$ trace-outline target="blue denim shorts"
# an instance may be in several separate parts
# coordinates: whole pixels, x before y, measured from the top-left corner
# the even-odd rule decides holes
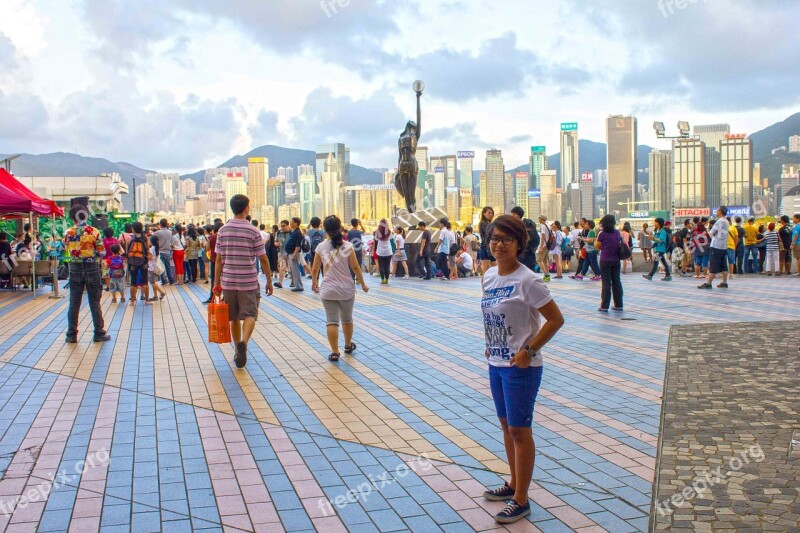
[[[489,372],[490,386],[498,418],[505,419],[510,427],[531,427],[534,407],[535,402],[541,382],[543,370],[543,366],[522,369],[515,366],[509,367],[497,367],[489,365]]]
[[[727,249],[727,260],[729,264],[729,265],[734,264],[735,264],[735,250],[731,249]]]
[[[700,256],[694,256],[693,260],[695,266],[703,268],[707,268],[709,266],[709,262],[710,256],[708,255],[704,255]]]

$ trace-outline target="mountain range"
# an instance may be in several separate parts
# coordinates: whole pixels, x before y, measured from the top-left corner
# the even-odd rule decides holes
[[[117,172],[129,187],[133,187],[134,179],[139,184],[144,183],[146,173],[154,172],[126,162],[113,162],[103,158],[87,157],[72,153],[59,152],[39,155],[25,154],[12,162],[13,173],[22,176],[93,176],[103,173]],[[787,145],[790,135],[800,135],[800,111],[782,121],[750,135],[753,142],[753,160],[761,164],[761,177],[769,179],[770,185],[779,184],[782,164],[800,162],[800,154],[779,150],[774,150]],[[268,157],[271,173],[279,167],[296,167],[302,164],[315,164],[315,151],[266,145],[254,149],[244,155],[235,155],[217,167],[246,166],[248,157]],[[582,139],[579,142],[579,172],[588,172],[606,168],[606,144]],[[380,173],[351,163],[350,170],[352,184],[382,184],[383,177]],[[637,148],[638,168],[647,168],[650,146],[641,145]],[[556,153],[548,157],[548,168],[560,169],[560,154]],[[204,174],[204,169],[194,173],[180,176],[202,182]],[[131,194],[124,198],[124,207],[132,210],[133,198]],[[528,171],[528,162],[509,171]],[[0,161],[8,155],[0,154]]]

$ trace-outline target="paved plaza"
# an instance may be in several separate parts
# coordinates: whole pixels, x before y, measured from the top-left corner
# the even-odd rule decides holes
[[[31,297],[30,292],[0,293],[0,530],[15,531],[237,531],[464,531],[496,529],[492,516],[504,506],[481,498],[485,486],[497,486],[508,469],[488,385],[478,278],[450,282],[398,280],[382,287],[371,277],[369,295],[358,294],[355,311],[357,352],[330,364],[322,308],[317,295],[276,289],[274,297],[264,298],[246,369],[234,369],[232,347],[206,343],[205,284],[170,288],[167,299],[153,306],[113,304],[106,292],[102,304],[112,342],[93,344],[88,308],[83,311],[79,344],[64,344],[67,301]],[[721,324],[748,321],[771,322],[796,318],[800,278],[736,278],[728,290],[699,291],[693,278],[647,282],[638,274],[624,275],[625,313],[598,314],[600,283],[555,280],[550,285],[567,323],[545,350],[545,371],[533,421],[537,456],[531,492],[532,516],[507,528],[512,531],[644,531],[649,523],[669,327],[684,323],[719,336]]]

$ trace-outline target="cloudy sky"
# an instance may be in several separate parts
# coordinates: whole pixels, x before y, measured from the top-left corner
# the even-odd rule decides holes
[[[789,116],[800,108],[800,11],[797,0],[558,0],[323,0],[136,0],[2,0],[0,34],[0,152],[42,153],[64,151],[128,162],[150,169],[188,171],[210,166],[264,144],[310,149],[322,142],[345,142],[352,149],[352,162],[369,167],[396,166],[396,139],[406,120],[414,115],[413,79],[424,79],[422,141],[434,154],[473,149],[481,161],[486,148],[503,148],[507,167],[525,162],[530,145],[545,144],[549,153],[557,152],[559,122],[578,122],[581,138],[604,142],[604,118],[610,114],[634,114],[639,120],[639,143],[662,146],[650,129],[653,120],[662,120],[674,131],[678,119],[694,124],[728,122],[734,132],[751,133]]]

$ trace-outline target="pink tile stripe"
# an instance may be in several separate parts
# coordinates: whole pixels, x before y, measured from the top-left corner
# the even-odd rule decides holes
[[[63,453],[83,396],[87,382],[59,375],[44,403],[4,476],[0,483],[0,500],[6,509],[15,508],[10,515],[0,514],[0,530],[16,528],[35,528],[40,519],[49,495],[50,480],[56,477]],[[16,506],[16,497],[25,495],[27,504]]]
[[[270,497],[263,479],[238,422],[235,416],[199,408],[195,408],[198,425],[222,524],[228,528],[244,530],[283,531],[280,519]]]
[[[300,454],[283,428],[263,423],[261,424],[270,443],[291,482],[309,517],[318,531],[347,532],[346,528],[330,503]]]
[[[86,531],[95,531],[99,529],[103,502],[103,495],[105,491],[108,471],[108,461],[104,463],[96,462],[82,474],[80,482],[69,529],[70,533],[80,533]],[[87,451],[87,458],[101,458],[104,453],[110,453],[117,412],[120,390],[114,387],[104,387]]]
[[[436,461],[422,461],[417,458],[401,454],[400,456],[412,470],[454,510],[458,513],[467,524],[477,531],[495,530],[502,528],[494,520],[493,516],[504,508],[504,502],[491,502],[484,499],[482,495],[486,487],[476,480],[459,465],[443,463]],[[573,529],[598,525],[588,517],[536,483],[532,483],[529,492],[529,498],[550,512],[565,524]],[[528,520],[521,520],[515,524],[507,527],[508,531],[521,532],[536,532],[541,531]]]

